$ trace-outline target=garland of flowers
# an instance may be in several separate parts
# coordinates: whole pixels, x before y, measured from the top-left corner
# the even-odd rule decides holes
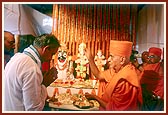
[[[65,64],[64,64],[62,69],[61,69],[58,64],[57,62],[57,66],[59,70],[63,70],[67,67],[67,62],[68,62],[67,60]]]

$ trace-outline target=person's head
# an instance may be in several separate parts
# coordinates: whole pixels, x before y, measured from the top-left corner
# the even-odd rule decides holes
[[[34,41],[33,44],[34,46],[38,51],[41,57],[41,61],[44,62],[49,61],[51,60],[53,55],[57,52],[59,47],[60,47],[60,44],[58,40],[54,35],[50,34],[44,34],[42,35],[37,37],[36,36]]]
[[[4,32],[4,47],[6,51],[11,52],[9,51],[14,51],[15,47],[15,40],[14,36],[11,32],[5,31]]]
[[[36,37],[30,34],[28,35],[20,35],[19,38],[20,38],[19,45],[19,52],[23,52],[23,50],[33,44],[33,42],[35,38]]]
[[[141,56],[141,59],[143,63],[148,63],[149,60],[148,56],[149,58],[149,52],[148,51],[144,51]]]
[[[134,50],[133,49],[130,57],[130,61],[133,62],[137,60],[136,54],[137,56],[138,52],[139,51]]]
[[[117,72],[123,67],[129,63],[130,62],[130,58],[132,51],[132,42],[126,41],[121,41],[111,40],[110,43],[110,55],[108,59],[109,64],[109,68],[112,68]]]
[[[158,63],[161,59],[162,50],[159,48],[155,47],[151,47],[150,49],[149,47],[149,54],[148,59],[149,57],[149,63],[154,64],[154,63]]]

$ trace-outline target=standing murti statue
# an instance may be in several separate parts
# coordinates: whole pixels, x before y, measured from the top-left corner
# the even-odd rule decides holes
[[[57,76],[58,74],[58,78],[56,79],[62,79],[63,81],[70,80],[74,79],[73,70],[73,62],[71,57],[68,53],[68,52],[67,48],[65,44],[61,44],[61,46],[58,50],[58,54],[56,63],[56,67],[58,72]]]
[[[101,50],[98,50],[97,54],[94,59],[95,63],[100,71],[104,71],[104,67],[106,63],[106,60],[104,55],[103,55]]]
[[[81,43],[79,46],[78,50],[77,59],[76,58],[75,62],[77,65],[76,69],[75,67],[76,73],[77,73],[76,78],[86,79],[87,74],[89,74],[89,66],[88,62],[89,62],[85,54],[86,44],[85,43]]]

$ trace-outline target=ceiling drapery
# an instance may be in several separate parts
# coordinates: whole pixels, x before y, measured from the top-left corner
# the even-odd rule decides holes
[[[121,40],[132,41],[136,46],[136,33],[136,28],[135,28],[137,13],[137,5],[135,4],[130,5],[128,4],[76,4],[78,5],[72,4],[56,4],[54,5],[53,6],[53,24],[52,33],[57,36],[59,40],[64,43],[67,44],[69,51],[72,55],[76,55],[78,52],[78,46],[81,42],[85,42],[87,45],[87,47],[91,47],[93,55],[94,54],[96,54],[98,49],[102,50],[103,53],[106,57],[107,58],[109,54],[108,53],[110,40]]]

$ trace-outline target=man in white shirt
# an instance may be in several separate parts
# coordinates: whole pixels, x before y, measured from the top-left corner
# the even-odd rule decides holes
[[[45,61],[49,61],[52,59],[52,55],[55,54],[60,46],[59,42],[55,36],[50,34],[43,34],[43,35],[36,37],[34,41],[33,45],[31,45],[22,52],[24,53],[16,53],[7,64],[5,68],[4,77],[4,83],[5,87],[4,94],[4,110],[7,111],[38,111],[43,110],[47,96],[47,92],[46,87],[50,85],[56,78],[53,78],[53,76],[45,76],[44,78],[41,69],[41,63]]]

